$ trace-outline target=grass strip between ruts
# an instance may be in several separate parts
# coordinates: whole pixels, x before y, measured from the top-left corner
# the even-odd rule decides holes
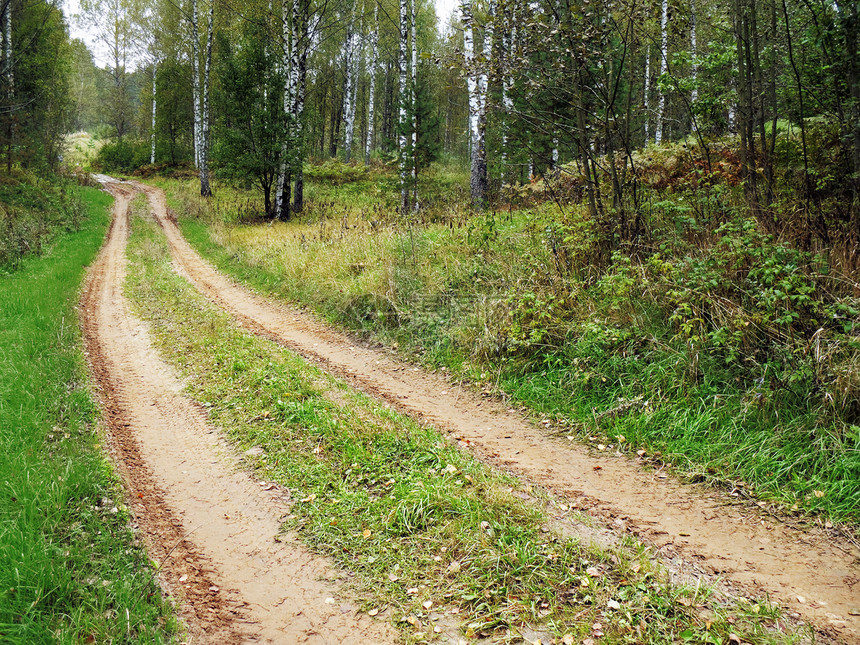
[[[567,635],[578,641],[600,635],[602,642],[666,643],[678,638],[715,643],[727,642],[732,632],[749,642],[793,642],[776,613],[762,604],[725,606],[704,587],[673,587],[635,546],[609,551],[564,539],[547,528],[548,516],[511,494],[518,482],[484,465],[447,442],[440,434],[380,405],[275,344],[243,331],[172,270],[165,240],[151,219],[138,216],[146,210],[141,197],[135,204],[127,291],[138,313],[150,323],[156,346],[185,375],[189,394],[208,408],[211,420],[225,430],[238,449],[263,448],[255,460],[260,475],[289,488],[295,504],[285,528],[356,576],[354,580],[366,611],[389,609],[411,641],[432,640],[434,626],[455,623],[469,636],[486,635],[504,639],[529,625],[560,640]]]
[[[163,600],[146,557],[129,526],[129,516],[121,502],[122,490],[102,450],[96,424],[97,409],[89,391],[75,306],[84,271],[96,255],[108,223],[109,195],[86,187],[81,192],[88,212],[77,231],[58,236],[42,257],[25,257],[16,272],[0,279],[0,517],[0,642],[13,644],[32,645],[39,643],[171,643],[177,625],[171,608]]]

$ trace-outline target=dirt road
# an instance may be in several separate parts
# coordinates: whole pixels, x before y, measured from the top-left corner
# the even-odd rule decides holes
[[[615,529],[629,532],[657,545],[665,556],[679,556],[723,577],[731,584],[752,594],[765,593],[836,641],[860,643],[860,548],[824,530],[798,530],[756,509],[734,503],[723,493],[662,478],[627,459],[595,457],[584,449],[555,438],[500,402],[454,386],[443,378],[399,361],[388,353],[359,345],[355,340],[323,324],[301,310],[270,301],[238,285],[216,271],[188,245],[167,212],[162,191],[143,186],[156,217],[166,233],[175,262],[203,293],[228,311],[245,326],[288,347],[341,376],[356,387],[385,400],[414,417],[429,422],[463,442],[481,458],[573,500],[575,505],[608,520]]]
[[[144,325],[130,313],[122,292],[130,201],[137,189],[102,177],[103,182],[116,198],[113,221],[107,241],[91,271],[81,304],[88,355],[106,414],[111,449],[128,487],[134,516],[147,538],[150,556],[159,563],[163,584],[177,600],[194,644],[271,643],[359,644],[396,642],[398,634],[392,628],[361,613],[339,591],[338,572],[286,535],[276,541],[289,501],[285,492],[256,481],[238,468],[236,457],[207,420],[204,411],[181,394],[181,382],[152,348]]]

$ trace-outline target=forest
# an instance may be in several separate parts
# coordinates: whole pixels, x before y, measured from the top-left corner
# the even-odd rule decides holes
[[[0,640],[11,642],[315,642],[295,618],[262,618],[250,608],[272,602],[241,594],[273,568],[253,569],[243,544],[223,563],[174,491],[190,487],[157,470],[155,442],[129,401],[181,395],[194,404],[169,403],[175,417],[219,433],[239,461],[201,487],[215,490],[239,468],[253,485],[231,484],[238,508],[206,502],[228,521],[280,490],[289,509],[269,518],[278,544],[294,542],[345,574],[317,600],[289,600],[319,622],[346,615],[326,636],[342,642],[561,643],[850,643],[859,638],[860,532],[860,5],[850,0],[461,0],[450,14],[426,0],[82,0],[74,14],[51,0],[3,0],[0,14],[0,482]],[[149,395],[118,374],[141,357],[178,373],[178,383]],[[210,452],[166,420],[174,449],[214,463]],[[133,356],[106,334],[109,327],[134,338],[143,327],[152,346]],[[115,284],[126,309],[113,311],[97,294]],[[219,533],[272,536],[249,520]]]

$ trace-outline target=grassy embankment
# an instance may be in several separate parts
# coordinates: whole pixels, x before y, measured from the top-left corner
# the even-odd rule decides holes
[[[655,178],[643,201],[646,243],[612,249],[576,198],[577,185],[557,185],[554,192],[575,197],[555,205],[540,184],[521,188],[517,197],[523,207],[471,216],[456,198],[428,205],[419,224],[404,225],[390,205],[391,177],[352,169],[341,172],[333,165],[310,175],[307,212],[295,222],[272,224],[246,221],[253,194],[222,188],[208,207],[194,196],[193,184],[165,183],[189,241],[222,269],[269,294],[308,305],[332,321],[372,335],[429,364],[498,388],[552,422],[554,431],[570,433],[591,444],[674,465],[684,475],[713,482],[802,514],[810,511],[853,524],[860,518],[860,303],[850,286],[857,276],[845,275],[826,248],[814,255],[762,231],[745,206],[731,149],[711,150],[720,160],[709,188],[691,182],[683,151],[678,147],[650,151],[645,174]],[[457,178],[449,174],[425,181],[430,195],[450,195]]]
[[[108,225],[109,196],[95,189],[64,186],[65,196],[75,213],[65,221],[63,213],[49,214],[38,200],[28,214],[24,198],[7,207],[7,226],[22,232],[19,239],[37,243],[41,255],[16,253],[6,267],[18,269],[0,278],[0,532],[0,641],[13,644],[107,642],[168,643],[177,630],[171,608],[163,601],[146,557],[130,528],[120,486],[104,454],[97,428],[97,409],[89,392],[75,307],[85,268],[94,259]],[[37,194],[39,187],[21,184],[11,187],[17,196]],[[52,187],[44,197],[48,201],[58,196]]]
[[[434,627],[453,624],[468,636],[486,635],[503,640],[528,624],[558,640],[577,642],[600,636],[601,643],[666,643],[681,637],[703,642],[724,642],[735,632],[746,642],[791,642],[796,639],[766,605],[728,605],[705,586],[672,586],[639,546],[629,542],[616,549],[602,549],[562,537],[549,529],[550,519],[542,504],[528,504],[514,494],[518,482],[487,467],[450,444],[442,436],[382,406],[273,343],[247,333],[172,271],[167,243],[152,221],[141,217],[146,205],[138,198],[129,249],[131,261],[127,290],[139,314],[150,323],[157,347],[183,372],[190,395],[207,407],[213,422],[221,426],[240,450],[261,446],[263,455],[252,459],[261,477],[288,487],[295,502],[286,526],[310,546],[358,575],[354,578],[364,610],[394,619],[412,643],[434,640]],[[553,513],[564,513],[566,508],[546,499]]]

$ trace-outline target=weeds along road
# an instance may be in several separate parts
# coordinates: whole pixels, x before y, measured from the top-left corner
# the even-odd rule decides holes
[[[287,505],[284,493],[273,487],[262,487],[238,467],[235,458],[216,430],[208,425],[203,409],[182,395],[179,380],[151,346],[146,330],[130,312],[123,294],[130,201],[138,189],[103,177],[99,178],[116,198],[109,236],[91,272],[81,303],[87,350],[105,411],[112,453],[127,484],[133,512],[147,538],[150,556],[159,563],[163,584],[171,595],[182,600],[180,607],[193,643],[386,643],[396,641],[396,632],[385,624],[358,614],[342,597],[333,579],[337,574],[324,559],[312,555],[294,541],[275,541]]]
[[[860,548],[846,540],[817,529],[798,530],[755,508],[730,503],[727,494],[662,478],[625,459],[594,457],[581,448],[562,442],[502,403],[452,385],[443,378],[398,361],[388,353],[365,347],[299,310],[263,298],[218,273],[189,246],[168,214],[164,194],[158,189],[142,185],[156,219],[165,232],[176,265],[201,292],[252,331],[273,340],[322,365],[324,369],[347,379],[352,385],[425,422],[431,423],[468,447],[482,459],[570,499],[578,507],[604,519],[615,531],[631,533],[655,545],[665,558],[681,558],[725,579],[734,587],[751,594],[765,594],[839,642],[860,642]]]

